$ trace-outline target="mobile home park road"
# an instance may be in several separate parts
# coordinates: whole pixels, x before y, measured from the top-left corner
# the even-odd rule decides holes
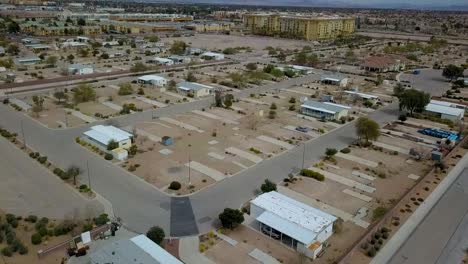
[[[111,202],[115,215],[122,218],[124,225],[134,231],[142,233],[147,231],[150,226],[158,225],[165,229],[167,234],[174,237],[186,236],[205,232],[212,228],[216,222],[218,214],[226,207],[237,208],[254,196],[261,183],[267,178],[276,182],[280,181],[292,172],[297,172],[301,165],[303,147],[298,147],[260,163],[188,197],[172,197],[119,167],[108,162],[75,143],[75,137],[79,136],[92,125],[91,124],[75,128],[56,130],[47,128],[22,113],[2,104],[0,108],[0,126],[18,134],[21,140],[21,125],[23,128],[27,144],[44,155],[48,156],[51,162],[63,168],[73,165],[82,167],[82,183],[88,183],[86,165],[88,161],[92,189]],[[353,123],[349,123],[318,138],[306,142],[306,161],[318,160],[323,154],[326,148],[340,149],[348,145],[356,138]],[[124,116],[111,120],[92,123],[111,123],[118,126],[128,126],[138,122],[152,120],[152,116],[159,117],[172,115],[210,106],[213,102],[213,97],[197,101]],[[236,97],[247,96],[251,93],[263,92],[286,88],[298,84],[311,82],[320,78],[316,73],[306,76],[243,91],[235,94]],[[370,117],[382,124],[394,120],[398,111],[397,106],[394,104],[370,114]],[[31,166],[31,163],[12,163],[8,166]],[[4,155],[11,155],[8,151],[2,148],[0,152]]]

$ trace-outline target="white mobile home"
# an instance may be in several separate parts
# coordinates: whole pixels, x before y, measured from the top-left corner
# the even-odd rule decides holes
[[[202,58],[210,60],[224,60],[225,57],[224,54],[220,53],[208,52],[206,52],[200,55],[201,57]]]
[[[283,243],[304,254],[308,257],[314,259],[321,250],[324,243],[333,233],[333,224],[337,218],[320,210],[297,201],[275,191],[262,194],[250,202],[250,216],[254,218],[258,224],[261,231],[270,236],[274,236]]]
[[[131,139],[133,135],[125,131],[120,129],[113,126],[96,125],[91,127],[91,129],[83,133],[92,141],[103,147],[107,148],[108,144],[112,141],[118,142],[118,148],[127,149],[131,148]]]
[[[95,71],[94,70],[93,66],[81,64],[72,64],[68,66],[68,72],[71,74],[76,75],[80,75],[91,74]]]
[[[352,108],[347,106],[326,102],[320,102],[308,100],[301,105],[301,113],[305,115],[310,116],[321,119],[328,120],[339,120],[343,117],[346,117],[348,114],[348,110]]]
[[[193,97],[200,97],[207,96],[213,93],[214,89],[213,87],[206,85],[193,82],[182,82],[178,84],[177,83],[177,88],[178,92],[186,95],[187,96],[193,95]]]
[[[145,75],[138,78],[138,83],[159,86],[163,87],[166,86],[167,82],[167,79],[161,76],[157,75]]]

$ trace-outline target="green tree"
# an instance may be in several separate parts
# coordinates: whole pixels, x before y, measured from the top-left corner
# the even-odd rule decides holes
[[[197,80],[197,79],[193,73],[189,71],[186,76],[185,79],[186,81],[191,82],[196,82]]]
[[[119,85],[119,88],[118,95],[124,96],[122,95],[129,95],[133,93],[133,89],[131,84],[129,83],[123,83]]]
[[[113,150],[119,147],[119,143],[112,139],[112,140],[109,141],[107,145],[107,150]]]
[[[444,68],[442,74],[444,77],[453,81],[453,80],[463,76],[464,69],[465,68],[456,66],[457,65],[450,64]]]
[[[9,44],[6,50],[6,52],[12,55],[18,55],[19,51],[20,51],[19,47],[15,44]]]
[[[379,137],[380,133],[380,128],[378,124],[373,120],[367,117],[360,117],[357,121],[355,125],[357,134],[359,139],[364,139],[367,144],[370,140],[375,140]]]
[[[219,219],[221,223],[224,228],[234,229],[236,227],[244,221],[244,217],[242,212],[238,209],[225,208],[223,212],[219,215]]]
[[[186,43],[182,41],[174,41],[172,45],[171,44],[170,52],[171,54],[182,55],[184,54],[187,48],[188,47]]]
[[[230,55],[237,53],[237,50],[233,48],[229,47],[227,49],[226,47],[223,51],[223,54]]]
[[[224,106],[225,108],[229,108],[231,107],[233,103],[234,97],[232,94],[228,94],[224,96]]]
[[[398,98],[403,94],[405,90],[404,86],[400,83],[398,83],[394,86],[393,91],[393,95]]]
[[[66,100],[65,101],[68,99],[68,95],[66,94],[62,91],[58,91],[53,94],[56,99],[57,99],[60,104],[62,100]]]
[[[77,21],[77,25],[80,26],[86,26],[86,20],[83,18],[79,18]]]
[[[157,35],[154,35],[147,37],[148,41],[154,43],[159,41],[160,40],[158,36]]]
[[[261,190],[264,194],[265,193],[273,191],[276,191],[277,189],[277,188],[276,184],[271,181],[267,179],[266,179],[264,183],[261,186]]]
[[[412,116],[414,112],[422,112],[427,104],[430,102],[430,95],[431,94],[420,91],[413,89],[408,89],[401,93],[398,98],[399,100],[399,106],[400,110],[405,110],[409,111],[411,116]]]
[[[96,99],[96,95],[95,91],[93,87],[87,84],[81,84],[76,88],[75,88],[73,96],[73,99],[75,103],[76,104],[84,102],[92,101]]]
[[[16,33],[20,32],[21,28],[20,28],[19,24],[14,21],[10,21],[8,24],[7,31],[10,33]]]
[[[280,77],[284,76],[284,72],[281,70],[276,68],[274,69],[269,73],[271,74],[275,77],[279,78]]]
[[[333,157],[337,152],[337,150],[333,148],[327,148],[325,152],[326,157],[329,158]]]
[[[73,61],[75,58],[75,56],[71,54],[70,53],[67,57],[67,59],[69,63],[73,63]]]
[[[78,50],[78,52],[79,56],[84,57],[88,57],[89,53],[89,49],[82,48]]]
[[[151,240],[157,244],[161,245],[162,242],[165,236],[165,233],[163,229],[158,226],[153,226],[147,231],[146,236]]]
[[[55,66],[58,60],[58,57],[56,56],[48,56],[45,62],[46,64],[50,65]]]
[[[38,113],[44,110],[43,109],[44,97],[35,95],[32,97],[33,103],[32,111],[37,114]]]
[[[271,73],[275,68],[275,66],[271,64],[269,64],[263,68],[263,71],[266,73]]]
[[[169,81],[167,87],[168,85],[168,90],[171,91],[172,91],[176,90],[177,84],[175,80],[171,80]]]

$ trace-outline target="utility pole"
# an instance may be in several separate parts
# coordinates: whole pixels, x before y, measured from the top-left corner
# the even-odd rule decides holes
[[[191,164],[190,149],[189,152],[189,171],[188,175],[189,185],[191,185]]]
[[[306,145],[304,141],[303,148],[302,163],[302,167],[301,167],[303,171],[305,162],[305,157]]]
[[[23,141],[23,146],[25,150],[26,148],[26,142],[24,130],[23,121],[21,121],[21,129]]]
[[[89,189],[91,190],[91,184],[90,173],[89,166],[89,162],[87,159],[86,164],[87,168],[88,184]]]
[[[65,125],[67,129],[68,127],[68,113],[66,109],[64,109],[65,113]]]

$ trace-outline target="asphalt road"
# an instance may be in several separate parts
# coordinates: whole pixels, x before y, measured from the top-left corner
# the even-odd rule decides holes
[[[64,169],[72,165],[80,166],[85,172],[88,162],[92,188],[112,203],[115,215],[121,217],[126,227],[133,231],[140,232],[146,232],[152,225],[158,225],[165,229],[167,234],[174,236],[182,236],[208,231],[217,220],[218,214],[226,207],[238,208],[250,198],[254,196],[261,183],[267,178],[279,182],[291,172],[298,171],[302,162],[303,147],[299,147],[270,159],[264,161],[248,169],[233,177],[228,178],[200,192],[194,194],[188,198],[171,197],[117,166],[111,164],[75,143],[74,138],[81,135],[88,127],[97,123],[64,130],[54,130],[46,128],[25,115],[6,106],[0,104],[0,125],[21,135],[22,127],[24,131],[27,144],[42,153],[46,153],[51,161]],[[352,122],[333,131],[306,143],[306,161],[311,162],[319,159],[323,154],[326,148],[334,148],[341,149],[356,139]],[[197,101],[124,116],[111,120],[99,122],[122,126],[132,125],[138,122],[152,120],[152,117],[160,117],[207,107],[213,102],[213,97]],[[311,75],[306,76],[243,91],[234,96],[247,96],[251,93],[256,93],[286,88],[297,84],[310,82],[318,79],[319,75]],[[382,124],[394,120],[397,115],[397,108],[395,104],[373,113],[370,116]],[[32,166],[30,161],[19,163],[13,160],[8,166],[17,167],[27,167]],[[82,182],[88,182],[87,177],[83,177]]]
[[[391,259],[389,264],[434,264],[461,263],[466,254],[466,249],[468,247],[468,169],[465,168],[454,183],[450,187],[421,223]]]
[[[446,90],[450,89],[450,83],[446,81],[446,80],[442,75],[442,70],[426,69],[422,69],[420,74],[416,75],[412,74],[403,74],[399,77],[401,81],[409,81],[413,87],[413,88],[427,92],[434,96],[441,96]]]
[[[102,205],[94,200],[89,200],[74,191],[56,176],[52,176],[48,170],[38,163],[33,161],[22,151],[17,148],[5,139],[0,138],[0,147],[2,155],[0,161],[0,194],[0,208],[8,212],[20,215],[38,215],[53,218],[68,218],[79,217],[86,218],[91,217],[103,211]]]

